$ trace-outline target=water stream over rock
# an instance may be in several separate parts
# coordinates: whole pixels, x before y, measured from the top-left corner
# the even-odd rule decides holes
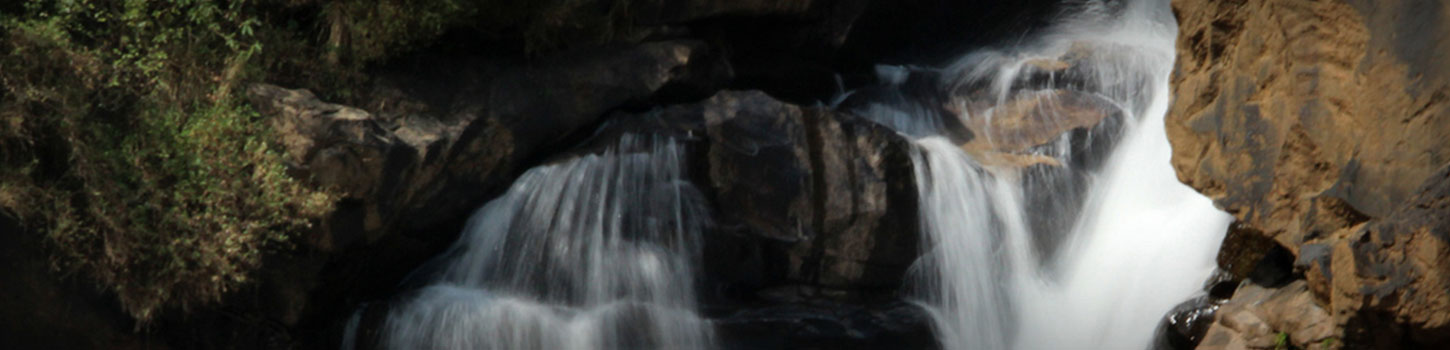
[[[833,107],[894,129],[908,139],[918,192],[921,251],[902,294],[927,311],[941,347],[952,349],[1146,348],[1159,321],[1173,306],[1197,293],[1215,266],[1213,259],[1230,217],[1214,208],[1210,201],[1178,181],[1169,163],[1170,149],[1162,122],[1169,103],[1168,79],[1173,67],[1176,24],[1166,1],[1072,1],[1052,25],[1009,47],[978,50],[943,68],[880,66],[880,85],[844,93]],[[518,349],[710,348],[717,345],[711,323],[702,314],[697,288],[712,215],[708,197],[686,174],[691,164],[680,141],[647,133],[625,133],[603,151],[563,158],[528,171],[503,195],[476,211],[455,247],[438,259],[444,268],[424,272],[427,286],[409,293],[388,311],[381,342],[389,348]]]
[[[668,138],[623,134],[617,144],[598,154],[589,154],[532,169],[521,177],[503,197],[490,202],[473,215],[462,238],[445,256],[446,265],[433,284],[420,290],[412,300],[393,309],[388,317],[386,342],[391,348],[468,349],[549,349],[704,348],[710,341],[710,328],[695,314],[694,271],[700,256],[700,234],[707,221],[699,192],[683,180],[681,145]]]
[[[1197,293],[1214,268],[1214,253],[1231,218],[1194,190],[1178,182],[1169,162],[1170,150],[1163,123],[1169,99],[1168,79],[1173,67],[1176,26],[1166,1],[1083,2],[1045,32],[1014,47],[974,52],[944,70],[922,70],[911,74],[940,75],[945,112],[925,117],[958,118],[975,137],[964,145],[940,130],[919,127],[929,106],[900,107],[900,100],[871,105],[859,112],[885,124],[895,125],[917,137],[916,162],[926,251],[913,271],[920,289],[915,294],[930,311],[942,346],[952,349],[1056,349],[1073,348],[1138,349],[1147,348],[1159,319],[1173,306]],[[1095,114],[1106,119],[1099,127],[1057,134],[1054,140],[1032,140],[1018,125],[1043,125],[1029,130],[1082,128],[1076,116]],[[1103,110],[1062,98],[1061,90],[1090,95],[1107,103]],[[1035,105],[1026,111],[1013,105]]]

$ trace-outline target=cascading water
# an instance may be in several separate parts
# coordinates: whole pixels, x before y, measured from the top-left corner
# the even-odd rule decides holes
[[[694,273],[700,254],[700,234],[708,219],[701,194],[682,178],[682,146],[666,138],[624,134],[616,146],[596,155],[587,155],[532,169],[518,179],[505,195],[486,204],[471,217],[464,234],[445,257],[447,264],[433,283],[389,313],[383,340],[392,349],[622,349],[645,348],[677,349],[708,348],[712,331],[695,313]]]
[[[1070,5],[1056,24],[1020,46],[972,53],[946,69],[927,72],[945,77],[939,87],[950,112],[933,114],[935,106],[893,98],[853,109],[916,139],[914,160],[920,189],[925,253],[914,269],[920,303],[930,311],[941,344],[948,349],[1060,349],[1071,348],[1142,349],[1148,346],[1158,321],[1174,305],[1193,296],[1214,269],[1213,255],[1231,218],[1213,207],[1209,200],[1176,180],[1163,121],[1168,105],[1168,79],[1173,65],[1176,24],[1165,0],[1121,2],[1087,1]],[[1012,121],[994,120],[1012,112],[1012,104],[1025,102],[1039,106],[1036,117],[1049,126],[1072,122],[1057,90],[1079,91],[1107,101],[1121,116],[1120,131],[1071,133],[1010,155],[992,151],[1026,138],[1020,130],[1011,130]],[[971,125],[980,146],[960,145],[942,125]],[[900,69],[883,69],[883,81],[898,89],[902,81]],[[1090,149],[1103,143],[1090,138],[1113,138],[1117,146]],[[1056,249],[1040,249],[1047,239],[1056,239]],[[1052,232],[1051,222],[1066,222],[1059,233]],[[1037,166],[1025,166],[1021,159],[1038,159]],[[1049,198],[1048,203],[1032,203],[1027,198]]]
[[[1213,255],[1230,219],[1199,194],[1177,182],[1164,129],[1176,26],[1165,0],[1071,2],[1055,23],[1012,48],[977,51],[942,69],[881,67],[883,87],[845,94],[838,105],[912,137],[924,249],[913,273],[912,294],[930,315],[942,347],[953,349],[1139,349],[1147,347],[1159,320],[1174,305],[1191,297],[1214,269]],[[702,248],[700,236],[709,221],[704,196],[684,179],[682,145],[665,137],[623,134],[613,148],[531,169],[505,194],[479,209],[428,284],[389,309],[380,340],[389,348],[516,349],[710,348],[713,343],[710,324],[698,316],[694,286]]]

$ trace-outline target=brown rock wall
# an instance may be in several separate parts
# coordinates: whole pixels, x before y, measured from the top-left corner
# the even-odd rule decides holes
[[[1318,302],[1333,314],[1338,334],[1348,347],[1446,346],[1444,315],[1448,314],[1445,249],[1444,228],[1432,223],[1450,213],[1436,202],[1445,179],[1436,172],[1450,164],[1450,110],[1446,97],[1450,80],[1444,61],[1450,29],[1444,23],[1450,10],[1428,1],[1230,1],[1180,0],[1173,3],[1180,22],[1179,61],[1173,80],[1175,95],[1167,126],[1180,179],[1214,199],[1217,205],[1236,216],[1241,226],[1284,247],[1296,256],[1295,271],[1303,275]],[[1244,249],[1254,244],[1226,244],[1224,249]]]

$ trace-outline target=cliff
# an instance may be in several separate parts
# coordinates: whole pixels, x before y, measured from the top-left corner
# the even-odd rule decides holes
[[[1167,125],[1174,151],[1173,162],[1181,180],[1208,196],[1239,220],[1220,254],[1220,267],[1249,279],[1229,301],[1271,297],[1247,291],[1256,288],[1292,288],[1302,279],[1308,287],[1278,292],[1310,294],[1292,307],[1222,308],[1199,348],[1234,348],[1242,346],[1273,346],[1277,335],[1291,345],[1309,348],[1441,348],[1450,342],[1450,229],[1446,171],[1450,170],[1450,99],[1450,66],[1442,60],[1450,50],[1450,8],[1437,1],[1236,1],[1174,0],[1180,26],[1174,100]],[[1289,278],[1268,278],[1274,273],[1252,273],[1277,270]]]

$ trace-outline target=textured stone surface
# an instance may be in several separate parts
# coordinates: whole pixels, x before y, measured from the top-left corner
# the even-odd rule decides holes
[[[1318,350],[1326,345],[1325,340],[1336,337],[1334,322],[1328,311],[1318,305],[1309,291],[1304,281],[1298,281],[1276,288],[1267,288],[1250,283],[1244,283],[1236,290],[1232,299],[1221,305],[1216,313],[1216,321],[1210,328],[1197,349],[1221,349],[1272,348],[1277,345],[1280,337],[1284,337],[1285,343]]]
[[[1368,345],[1379,348],[1402,346],[1406,344],[1450,345],[1450,165],[1426,180],[1415,196],[1386,218],[1373,220],[1360,227],[1344,239],[1333,242],[1327,257],[1311,262],[1309,281],[1328,286],[1330,307],[1339,321],[1345,323],[1346,339],[1371,341]]]
[[[721,226],[730,235],[761,238],[744,240],[744,244],[755,248],[710,247],[706,250],[757,249],[762,263],[754,273],[766,276],[756,287],[779,287],[783,298],[824,293],[837,298],[864,291],[889,294],[899,287],[906,269],[917,257],[916,201],[914,180],[906,140],[892,131],[850,115],[817,108],[806,108],[785,104],[757,91],[745,92],[723,92],[699,104],[671,107],[658,112],[663,119],[687,119],[695,116],[703,121],[706,148],[703,168],[708,169],[704,186],[714,199]]]
[[[1446,8],[1438,2],[1394,1],[1224,1],[1184,0],[1173,2],[1180,22],[1179,59],[1174,81],[1175,95],[1167,126],[1180,179],[1214,199],[1217,205],[1237,217],[1246,230],[1288,250],[1318,304],[1334,316],[1335,336],[1347,347],[1396,348],[1434,348],[1448,346],[1443,315],[1447,315],[1444,240],[1430,237],[1444,231],[1435,220],[1450,214],[1435,198],[1444,178],[1435,172],[1450,163],[1450,107],[1444,55],[1450,50]],[[1222,256],[1253,256],[1259,244],[1226,244]]]
[[[297,172],[323,186],[341,191],[346,198],[360,203],[360,217],[348,217],[349,222],[336,224],[361,228],[371,242],[387,231],[424,229],[459,216],[489,194],[487,189],[506,179],[522,163],[548,146],[559,142],[575,131],[597,123],[609,110],[648,99],[672,84],[712,85],[704,80],[724,78],[700,72],[693,64],[708,66],[719,63],[706,59],[700,42],[670,41],[621,48],[586,50],[475,77],[476,81],[457,81],[457,96],[426,109],[390,110],[374,113],[319,101],[310,92],[285,89],[268,85],[255,85],[250,91],[253,103],[270,118]],[[332,246],[350,242],[329,242]]]
[[[1122,113],[1112,102],[1100,97],[1079,91],[1078,90],[1028,90],[1016,92],[1003,106],[996,106],[992,99],[973,99],[967,106],[967,115],[978,116],[987,115],[987,110],[992,109],[991,118],[974,118],[965,126],[977,137],[962,145],[963,149],[985,164],[1026,167],[1038,164],[1059,165],[1055,159],[1047,156],[1028,154],[1031,148],[1043,145],[1058,139],[1065,133],[1072,132],[1084,134],[1073,138],[1076,142],[1098,139],[1114,140],[1121,123]],[[1098,129],[1109,129],[1095,133],[1108,133],[1088,138],[1085,134]],[[1078,147],[1073,147],[1074,156],[1086,152]]]
[[[302,233],[299,249],[269,256],[254,285],[223,303],[230,311],[204,310],[201,316],[175,320],[177,325],[191,323],[198,332],[251,329],[291,342],[327,344],[336,341],[341,322],[357,303],[390,294],[408,273],[450,243],[459,230],[453,227],[521,170],[570,141],[576,131],[593,129],[610,110],[657,99],[663,94],[714,88],[724,78],[699,42],[669,41],[637,45],[572,51],[534,62],[493,67],[486,71],[460,71],[454,79],[407,81],[392,76],[392,95],[366,110],[322,102],[308,92],[258,84],[249,89],[251,101],[274,127],[295,175],[342,194],[336,210],[316,232]],[[238,331],[234,338],[179,331],[173,343],[194,347],[224,346],[251,334]],[[440,97],[427,94],[441,90],[453,93]]]

